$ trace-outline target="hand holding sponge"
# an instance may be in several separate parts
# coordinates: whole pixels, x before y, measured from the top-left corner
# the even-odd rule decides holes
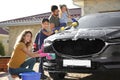
[[[51,55],[50,57],[48,53],[44,53],[41,49],[37,52],[40,54],[40,57],[45,57],[49,60],[53,59],[52,58]]]

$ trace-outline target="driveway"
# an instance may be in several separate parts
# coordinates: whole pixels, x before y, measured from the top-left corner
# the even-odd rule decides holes
[[[120,72],[112,72],[108,73],[102,73],[91,75],[93,74],[84,74],[80,73],[82,74],[72,73],[68,73],[64,80],[120,80]],[[0,80],[10,80],[8,78],[8,74],[6,73],[0,72]],[[34,67],[34,70],[37,71],[38,71],[38,65],[37,63]],[[17,78],[16,78],[15,80],[22,80]],[[49,76],[47,72],[44,73]],[[48,79],[51,80],[53,79]]]

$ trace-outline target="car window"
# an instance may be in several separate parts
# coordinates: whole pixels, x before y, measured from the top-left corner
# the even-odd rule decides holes
[[[78,21],[79,23],[78,29],[79,28],[92,28],[103,27],[107,27],[120,26],[120,12],[115,12],[117,13],[100,13],[96,14],[83,17]]]

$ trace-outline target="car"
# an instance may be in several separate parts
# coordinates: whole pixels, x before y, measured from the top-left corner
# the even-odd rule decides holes
[[[56,58],[51,60],[47,60],[44,64],[45,68],[49,73],[51,77],[55,80],[60,79],[60,80],[64,78],[67,72],[68,73],[94,73],[104,71],[109,71],[113,70],[116,71],[120,70],[120,12],[107,12],[103,13],[98,13],[87,15],[83,17],[80,18],[77,23],[79,24],[76,26],[67,26],[70,28],[52,35],[46,39],[45,38],[44,45],[44,52],[52,54],[55,54]]]

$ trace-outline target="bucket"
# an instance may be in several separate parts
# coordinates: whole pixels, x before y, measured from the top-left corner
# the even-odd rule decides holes
[[[27,72],[25,73],[21,73],[20,75],[22,79],[23,80],[40,80],[41,77],[41,73],[33,72]]]

